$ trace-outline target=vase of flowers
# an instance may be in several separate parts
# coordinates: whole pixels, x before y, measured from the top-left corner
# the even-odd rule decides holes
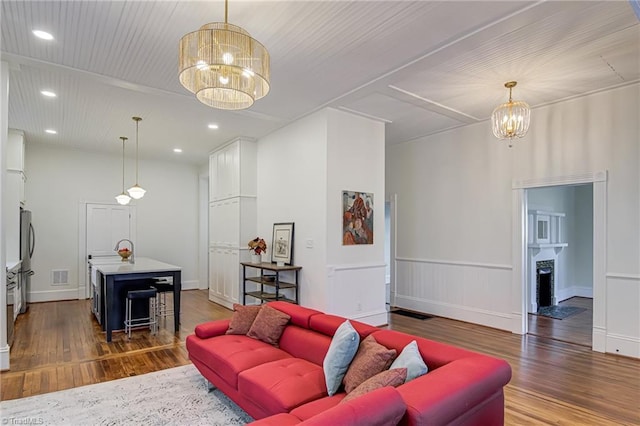
[[[265,240],[259,237],[257,237],[248,242],[249,249],[251,253],[251,263],[255,263],[257,264],[261,263],[261,255],[266,252],[267,246]]]

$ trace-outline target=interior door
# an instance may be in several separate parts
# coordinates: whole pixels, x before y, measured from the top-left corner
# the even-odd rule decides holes
[[[85,297],[91,297],[91,280],[87,260],[90,258],[109,256],[117,257],[117,253],[113,250],[116,244],[120,239],[129,239],[135,242],[135,207],[116,204],[102,204],[86,203],[86,231],[84,267],[85,284]]]
[[[92,257],[105,256],[116,256],[114,249],[115,245],[120,239],[131,239],[131,213],[130,206],[99,204],[87,204],[87,255]]]

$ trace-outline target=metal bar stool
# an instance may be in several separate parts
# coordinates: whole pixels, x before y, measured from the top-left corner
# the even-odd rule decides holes
[[[125,332],[128,333],[128,337],[131,338],[131,332],[134,327],[149,326],[152,334],[157,334],[158,330],[157,305],[157,291],[154,287],[149,289],[135,290],[128,291],[126,297],[125,318],[124,322],[125,328]],[[149,306],[149,312],[147,317],[143,317],[133,318],[133,304],[134,300],[148,300]]]
[[[167,304],[167,293],[173,293],[174,289],[171,279],[167,278],[160,278],[155,281],[151,286],[157,290],[158,317],[165,318],[174,314],[173,304]]]

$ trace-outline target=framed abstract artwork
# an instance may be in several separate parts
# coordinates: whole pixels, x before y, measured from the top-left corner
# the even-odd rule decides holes
[[[272,254],[272,262],[279,263],[277,262],[283,263],[286,265],[291,265],[293,260],[294,227],[294,222],[288,223],[276,223],[273,225]]]
[[[373,197],[373,193],[369,193],[346,190],[342,192],[342,210],[343,227],[342,231],[343,235],[342,240],[344,245],[373,244],[374,232]]]

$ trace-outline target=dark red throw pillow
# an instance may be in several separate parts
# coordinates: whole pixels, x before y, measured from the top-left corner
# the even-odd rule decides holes
[[[250,329],[261,308],[259,305],[253,306],[246,306],[238,304],[233,304],[234,313],[230,321],[228,329],[225,334],[246,335]]]
[[[348,369],[343,381],[346,393],[349,393],[365,381],[386,369],[390,366],[397,353],[395,349],[389,349],[378,343],[372,335],[370,335],[362,341],[355,356]]]
[[[262,305],[250,329],[246,335],[264,342],[278,347],[278,342],[283,332],[291,317],[287,314],[271,307],[267,305]]]

